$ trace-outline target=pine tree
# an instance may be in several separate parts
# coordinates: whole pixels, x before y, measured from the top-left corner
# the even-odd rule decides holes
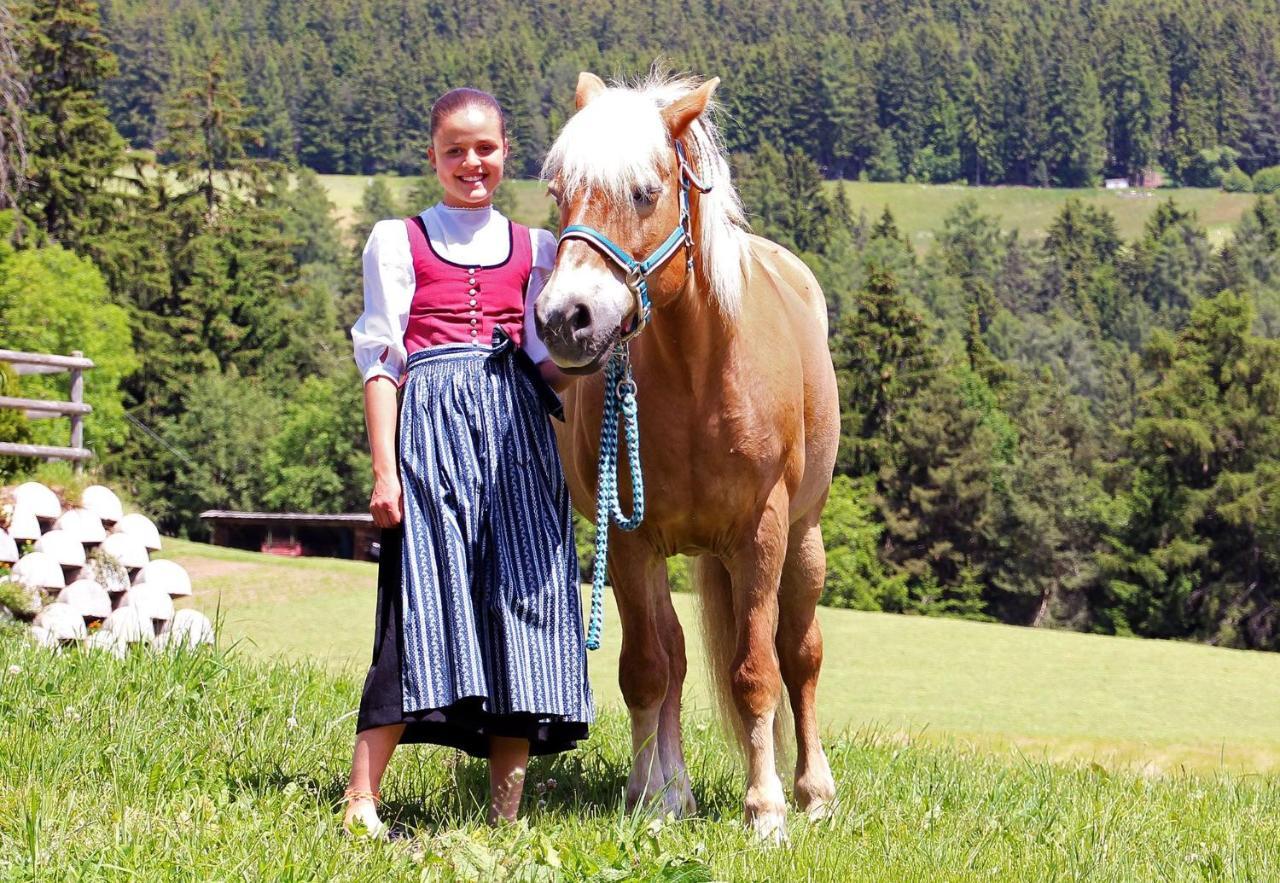
[[[210,216],[229,190],[244,184],[246,180],[256,184],[256,164],[247,159],[249,146],[261,146],[261,134],[245,125],[253,111],[242,104],[239,84],[227,76],[225,63],[220,53],[214,53],[200,72],[192,77],[165,112],[168,133],[159,148],[171,161],[171,167],[181,181],[191,186],[203,196]],[[218,173],[227,174],[227,184],[219,188]]]
[[[109,226],[116,216],[116,197],[107,184],[124,159],[124,143],[109,120],[106,107],[98,96],[103,83],[116,74],[116,62],[100,29],[97,3],[90,0],[33,0],[28,10],[25,27],[29,35],[23,66],[27,69],[29,101],[27,120],[30,138],[28,185],[20,197],[20,210],[53,240],[76,249]]]
[[[27,135],[24,111],[28,96],[21,74],[21,65],[17,46],[18,26],[11,10],[7,7],[0,7],[0,211],[16,206],[17,192],[23,188],[27,171]]]
[[[913,397],[930,379],[934,357],[928,341],[929,331],[923,314],[909,303],[891,272],[874,264],[868,268],[865,285],[853,294],[852,300],[832,332],[831,348],[841,400],[841,444],[836,466],[837,473],[850,476],[875,475],[891,458],[891,451],[897,440],[897,417]]]

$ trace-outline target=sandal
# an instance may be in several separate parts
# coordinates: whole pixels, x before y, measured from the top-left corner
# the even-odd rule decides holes
[[[377,816],[376,805],[382,801],[379,792],[348,787],[344,793],[341,802],[348,805],[348,811],[343,820],[343,830],[349,837],[377,839],[387,835],[387,826]],[[368,805],[359,807],[352,810],[350,806],[354,801],[369,801]]]

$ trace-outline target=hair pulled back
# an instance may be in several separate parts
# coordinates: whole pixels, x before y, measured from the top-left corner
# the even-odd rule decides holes
[[[430,113],[430,134],[433,139],[444,119],[453,113],[464,108],[479,107],[490,109],[496,114],[499,120],[502,137],[506,139],[506,114],[497,99],[491,93],[471,87],[459,87],[444,93],[433,103]]]

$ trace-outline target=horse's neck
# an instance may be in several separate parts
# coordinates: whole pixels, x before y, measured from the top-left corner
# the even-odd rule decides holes
[[[633,349],[636,371],[667,394],[678,395],[687,389],[707,391],[718,384],[732,341],[734,330],[691,277],[681,291],[672,297],[661,299],[662,307],[655,308],[651,327],[637,339]]]

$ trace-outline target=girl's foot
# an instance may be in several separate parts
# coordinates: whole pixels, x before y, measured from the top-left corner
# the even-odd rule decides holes
[[[376,806],[381,797],[376,792],[348,788],[343,797],[346,807],[343,823],[343,829],[346,834],[355,838],[383,838],[387,832],[387,827],[377,815]]]

